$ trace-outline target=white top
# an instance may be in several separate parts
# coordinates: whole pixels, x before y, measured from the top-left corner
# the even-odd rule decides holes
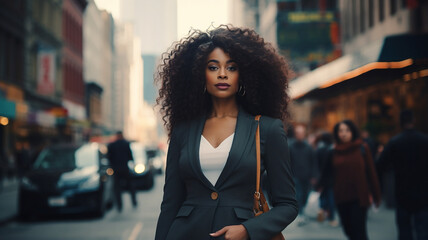
[[[234,133],[228,137],[215,149],[203,135],[201,137],[199,153],[200,163],[202,171],[205,176],[212,184],[214,186],[218,179],[226,163],[232,144],[234,136]]]

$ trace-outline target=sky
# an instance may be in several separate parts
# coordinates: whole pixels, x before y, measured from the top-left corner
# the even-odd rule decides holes
[[[179,38],[186,35],[192,27],[196,29],[205,30],[210,27],[211,23],[215,26],[228,23],[228,7],[227,0],[178,0],[177,6],[178,10],[177,33]]]
[[[228,23],[228,5],[227,0],[177,0],[177,37],[179,39],[187,34],[191,28],[205,30],[210,27],[211,24],[217,26],[224,23]],[[95,0],[95,1],[99,9],[105,9],[111,13],[115,19],[119,19],[120,5],[120,0]],[[145,1],[157,1],[155,0],[142,0]]]
[[[95,2],[99,9],[104,9],[111,13],[115,19],[119,19],[120,5],[120,0],[95,0]]]

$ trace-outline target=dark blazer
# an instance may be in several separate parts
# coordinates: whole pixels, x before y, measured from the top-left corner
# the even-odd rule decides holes
[[[133,159],[133,157],[129,142],[123,139],[120,139],[113,142],[108,145],[108,156],[111,165],[114,170],[114,171],[126,173],[129,172],[128,165],[128,161],[134,160]]]
[[[390,140],[385,147],[381,155],[378,163],[378,167],[381,173],[387,170],[389,168],[393,166],[395,178],[395,194],[398,206],[409,211],[420,211],[428,207],[428,193],[427,189],[428,183],[428,136],[412,129],[407,129]]]
[[[263,116],[260,121],[262,164],[262,173],[267,169],[269,183],[271,187],[271,202],[273,207],[270,211],[255,218],[252,210],[256,181],[256,164],[255,135],[257,124],[253,116],[247,113],[241,108],[239,112],[232,146],[225,166],[214,187],[201,171],[199,156],[199,151],[201,135],[204,127],[205,117],[200,118],[175,127],[172,133],[167,158],[166,176],[163,201],[156,231],[156,240],[176,240],[193,239],[197,240],[214,239],[208,234],[219,230],[225,226],[243,224],[252,240],[265,240],[281,231],[294,220],[298,213],[286,135],[280,120]],[[221,237],[215,239],[225,239]]]

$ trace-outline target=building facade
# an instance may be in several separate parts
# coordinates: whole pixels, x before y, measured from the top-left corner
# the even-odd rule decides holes
[[[0,184],[2,179],[9,171],[13,166],[10,160],[15,149],[15,142],[16,138],[13,133],[14,129],[22,122],[25,122],[25,113],[26,107],[24,99],[24,85],[25,77],[23,69],[25,65],[25,40],[26,32],[25,25],[26,9],[27,5],[26,1],[2,1],[0,9],[0,147]],[[24,112],[17,112],[24,107]]]
[[[332,130],[334,124],[343,119],[351,119],[362,129],[367,129],[380,143],[385,143],[395,134],[400,131],[399,122],[399,112],[404,109],[410,109],[415,113],[416,121],[416,128],[428,133],[428,128],[425,124],[428,120],[428,86],[427,82],[428,72],[428,23],[427,19],[428,5],[425,1],[408,1],[356,0],[354,1],[340,1],[340,9],[343,20],[341,27],[341,39],[344,51],[343,57],[316,69],[298,78],[290,84],[291,93],[295,101],[293,114],[296,121],[307,123],[314,131],[318,129]]]
[[[230,21],[234,26],[241,27],[245,27],[253,29],[257,32],[268,42],[272,43],[277,48],[277,0],[238,0],[236,1],[229,1],[229,10],[228,17]]]
[[[131,74],[130,71],[130,67],[132,63],[133,58],[132,50],[134,34],[132,24],[124,24],[116,22],[115,46],[116,50],[115,73],[115,80],[112,84],[112,107],[114,114],[112,119],[113,121],[113,129],[117,131],[120,130],[124,130],[125,126],[126,118],[129,114],[129,106],[130,78]]]
[[[113,74],[114,70],[113,66],[114,46],[114,22],[111,14],[103,10],[99,10],[94,0],[90,0],[84,14],[83,36],[84,42],[83,56],[84,60],[84,66],[83,70],[84,80],[86,84],[91,86],[96,85],[102,89],[102,94],[100,97],[101,116],[98,122],[90,121],[91,128],[89,134],[90,136],[95,135],[100,135],[111,132],[112,124],[112,112],[111,103],[112,99],[111,92],[111,87],[113,79]],[[89,120],[91,113],[87,111]]]
[[[85,86],[83,76],[83,14],[87,5],[87,0],[64,0],[62,7],[62,29],[63,43],[62,60],[61,62],[63,70],[63,105],[68,111],[70,124],[73,135],[73,141],[78,142],[83,141],[83,133],[89,126],[86,120],[85,111]]]
[[[154,83],[153,77],[155,73],[157,64],[160,60],[161,53],[168,51],[167,50],[177,38],[177,0],[171,0],[145,1],[133,0],[122,0],[120,7],[121,11],[120,20],[125,23],[130,23],[134,25],[134,29],[135,35],[141,40],[141,53],[144,59],[144,80],[144,100],[151,105],[154,105],[157,95],[157,89]],[[151,24],[154,20],[156,24]]]
[[[25,61],[23,72],[25,77],[24,78],[25,104],[22,109],[26,109],[26,117],[19,123],[14,131],[16,137],[24,141],[28,141],[32,148],[37,149],[48,143],[68,139],[69,133],[66,126],[65,119],[67,115],[67,110],[63,108],[62,101],[63,93],[63,81],[62,76],[63,70],[61,62],[63,41],[62,30],[62,7],[63,1],[59,0],[52,0],[46,1],[38,0],[32,1],[26,0],[26,15],[25,20],[26,28],[25,51],[24,57]]]

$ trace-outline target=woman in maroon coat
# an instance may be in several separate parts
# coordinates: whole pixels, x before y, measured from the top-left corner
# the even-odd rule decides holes
[[[319,184],[320,189],[333,186],[336,205],[344,232],[349,240],[368,240],[366,225],[368,209],[372,202],[379,207],[380,199],[380,189],[373,161],[368,147],[359,137],[358,130],[353,122],[349,120],[345,120],[336,124],[334,128],[334,135],[336,144],[332,150],[329,159],[324,167]]]

